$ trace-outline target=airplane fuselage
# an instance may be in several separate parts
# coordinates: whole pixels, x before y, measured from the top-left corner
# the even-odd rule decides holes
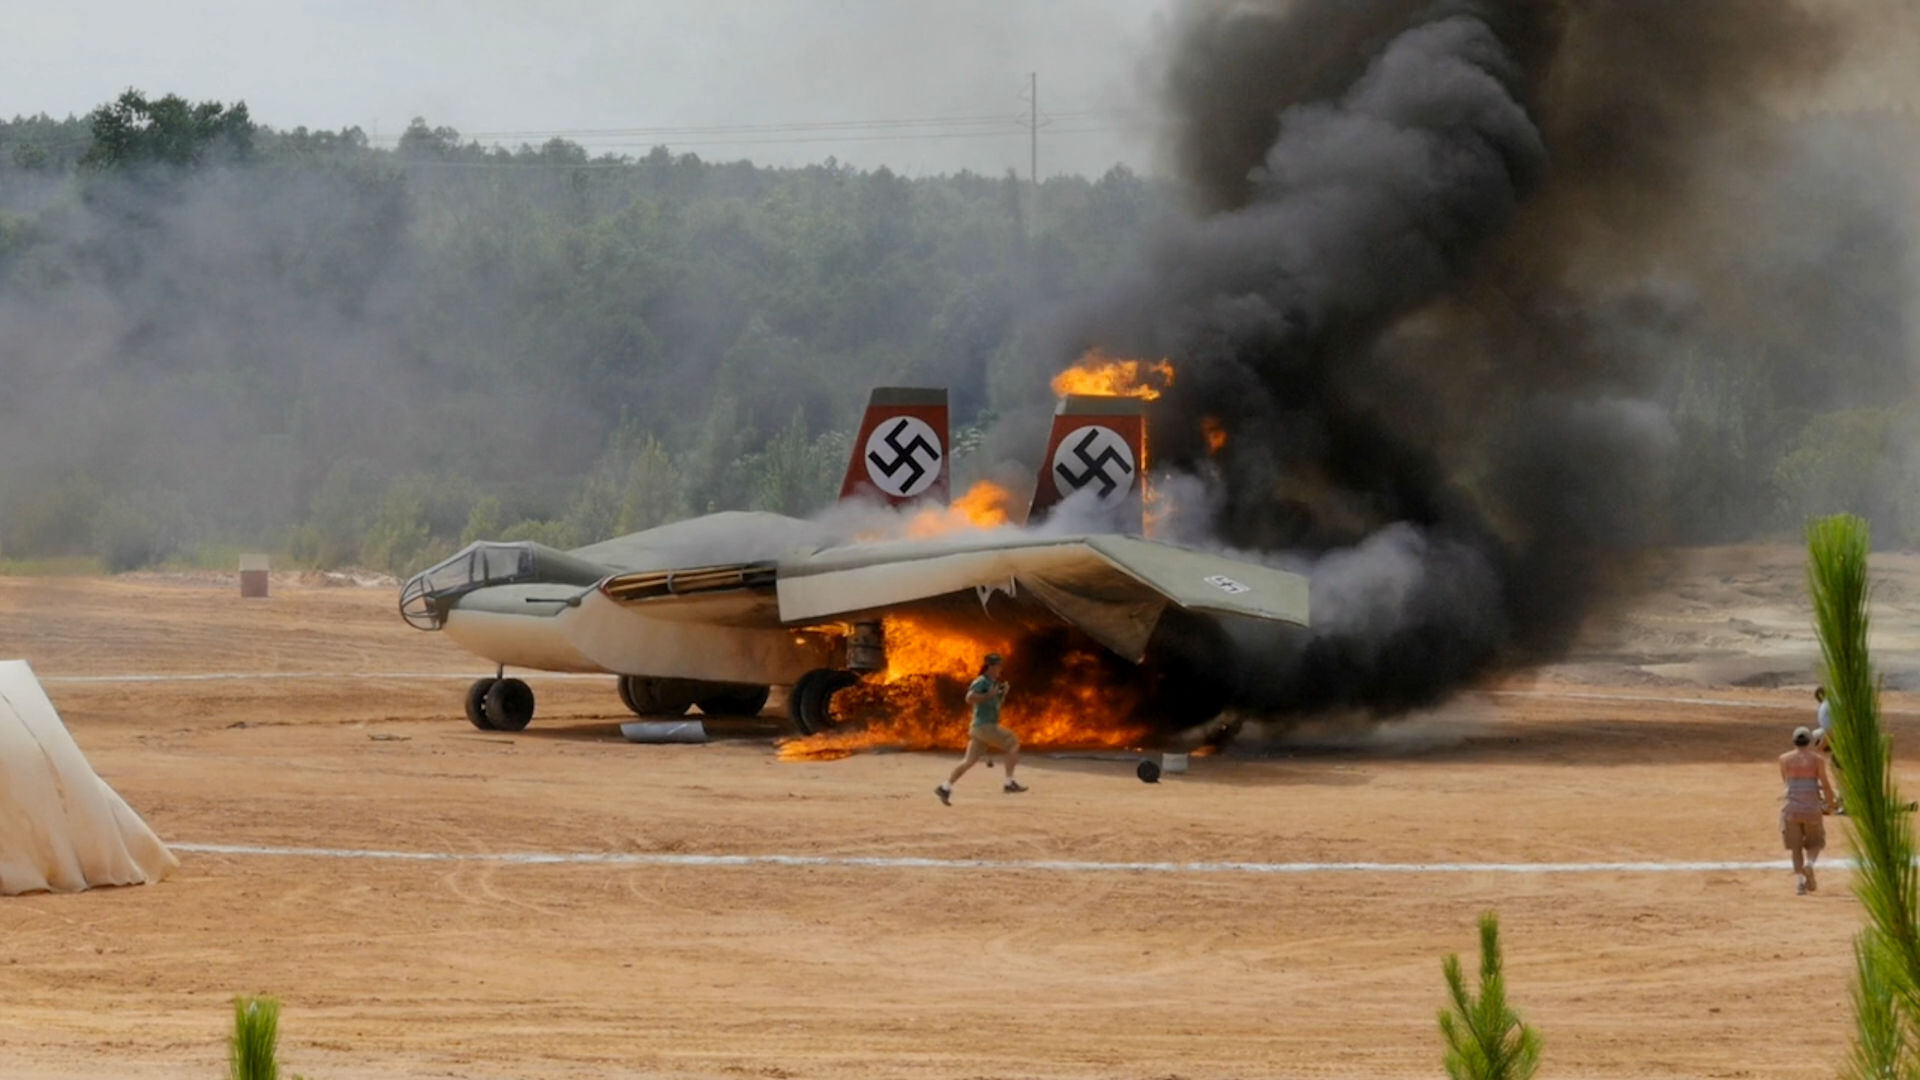
[[[755,603],[752,597],[730,595],[660,607],[657,613],[640,606],[618,604],[596,588],[584,591],[539,584],[509,584],[483,587],[463,595],[447,612],[442,630],[461,647],[498,665],[537,670],[665,677],[737,683],[790,684],[807,671],[832,665],[836,651],[835,639],[819,631],[727,625],[728,607]]]

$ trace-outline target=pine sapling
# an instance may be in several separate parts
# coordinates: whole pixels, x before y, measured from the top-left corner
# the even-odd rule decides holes
[[[1442,963],[1452,1007],[1439,1013],[1439,1025],[1446,1043],[1444,1062],[1448,1075],[1455,1080],[1530,1080],[1538,1066],[1542,1042],[1537,1032],[1523,1024],[1507,1003],[1496,913],[1486,912],[1479,921],[1481,950],[1480,991],[1477,998],[1467,990],[1458,955],[1448,955]]]

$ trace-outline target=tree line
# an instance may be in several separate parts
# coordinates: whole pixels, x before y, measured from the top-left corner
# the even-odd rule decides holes
[[[513,150],[483,146],[417,119],[390,149],[373,147],[360,129],[282,131],[254,123],[244,107],[128,93],[81,119],[0,122],[0,313],[26,333],[6,350],[0,432],[0,556],[94,554],[116,569],[173,558],[206,546],[262,546],[303,562],[407,569],[481,533],[580,544],[689,513],[737,507],[806,513],[832,497],[867,388],[888,383],[950,386],[959,428],[992,422],[1002,370],[1018,361],[1028,320],[1095,284],[1170,204],[1164,190],[1121,167],[1097,179],[1049,178],[1035,200],[1022,180],[965,173],[917,179],[828,161],[799,169],[705,160],[659,147],[641,157],[594,156],[562,138]]]

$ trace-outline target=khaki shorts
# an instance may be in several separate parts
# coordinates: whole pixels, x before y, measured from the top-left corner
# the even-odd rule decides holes
[[[970,728],[970,751],[977,747],[983,750],[993,750],[1007,753],[1018,746],[1018,739],[1010,730],[1001,725],[995,724],[985,726],[977,725]]]
[[[1789,851],[1797,849],[1817,854],[1824,847],[1825,837],[1823,820],[1819,818],[1808,819],[1800,818],[1790,819],[1782,818],[1781,828],[1784,846]]]

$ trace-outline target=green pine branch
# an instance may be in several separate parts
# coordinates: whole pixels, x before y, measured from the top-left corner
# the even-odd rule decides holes
[[[1481,951],[1480,990],[1477,998],[1467,990],[1458,955],[1448,955],[1442,963],[1452,1009],[1439,1013],[1439,1024],[1446,1046],[1444,1065],[1452,1080],[1528,1080],[1538,1068],[1542,1040],[1536,1031],[1523,1024],[1507,1003],[1496,913],[1486,912],[1479,921]]]
[[[1859,1080],[1902,1080],[1917,1075],[1914,1034],[1920,1013],[1920,929],[1916,925],[1916,882],[1912,828],[1892,776],[1892,749],[1879,715],[1879,684],[1868,655],[1870,531],[1863,518],[1838,514],[1815,521],[1808,528],[1808,582],[1823,661],[1823,677],[1833,718],[1832,744],[1839,788],[1850,819],[1856,864],[1853,886],[1869,920],[1855,940],[1856,976],[1852,992],[1856,1021],[1855,1044],[1848,1062],[1848,1075]]]
[[[1851,1080],[1915,1080],[1919,1076],[1910,1047],[1911,1040],[1901,1004],[1897,956],[1873,928],[1864,929],[1855,940],[1856,981],[1850,992],[1856,1016],[1856,1036],[1845,1074]]]

